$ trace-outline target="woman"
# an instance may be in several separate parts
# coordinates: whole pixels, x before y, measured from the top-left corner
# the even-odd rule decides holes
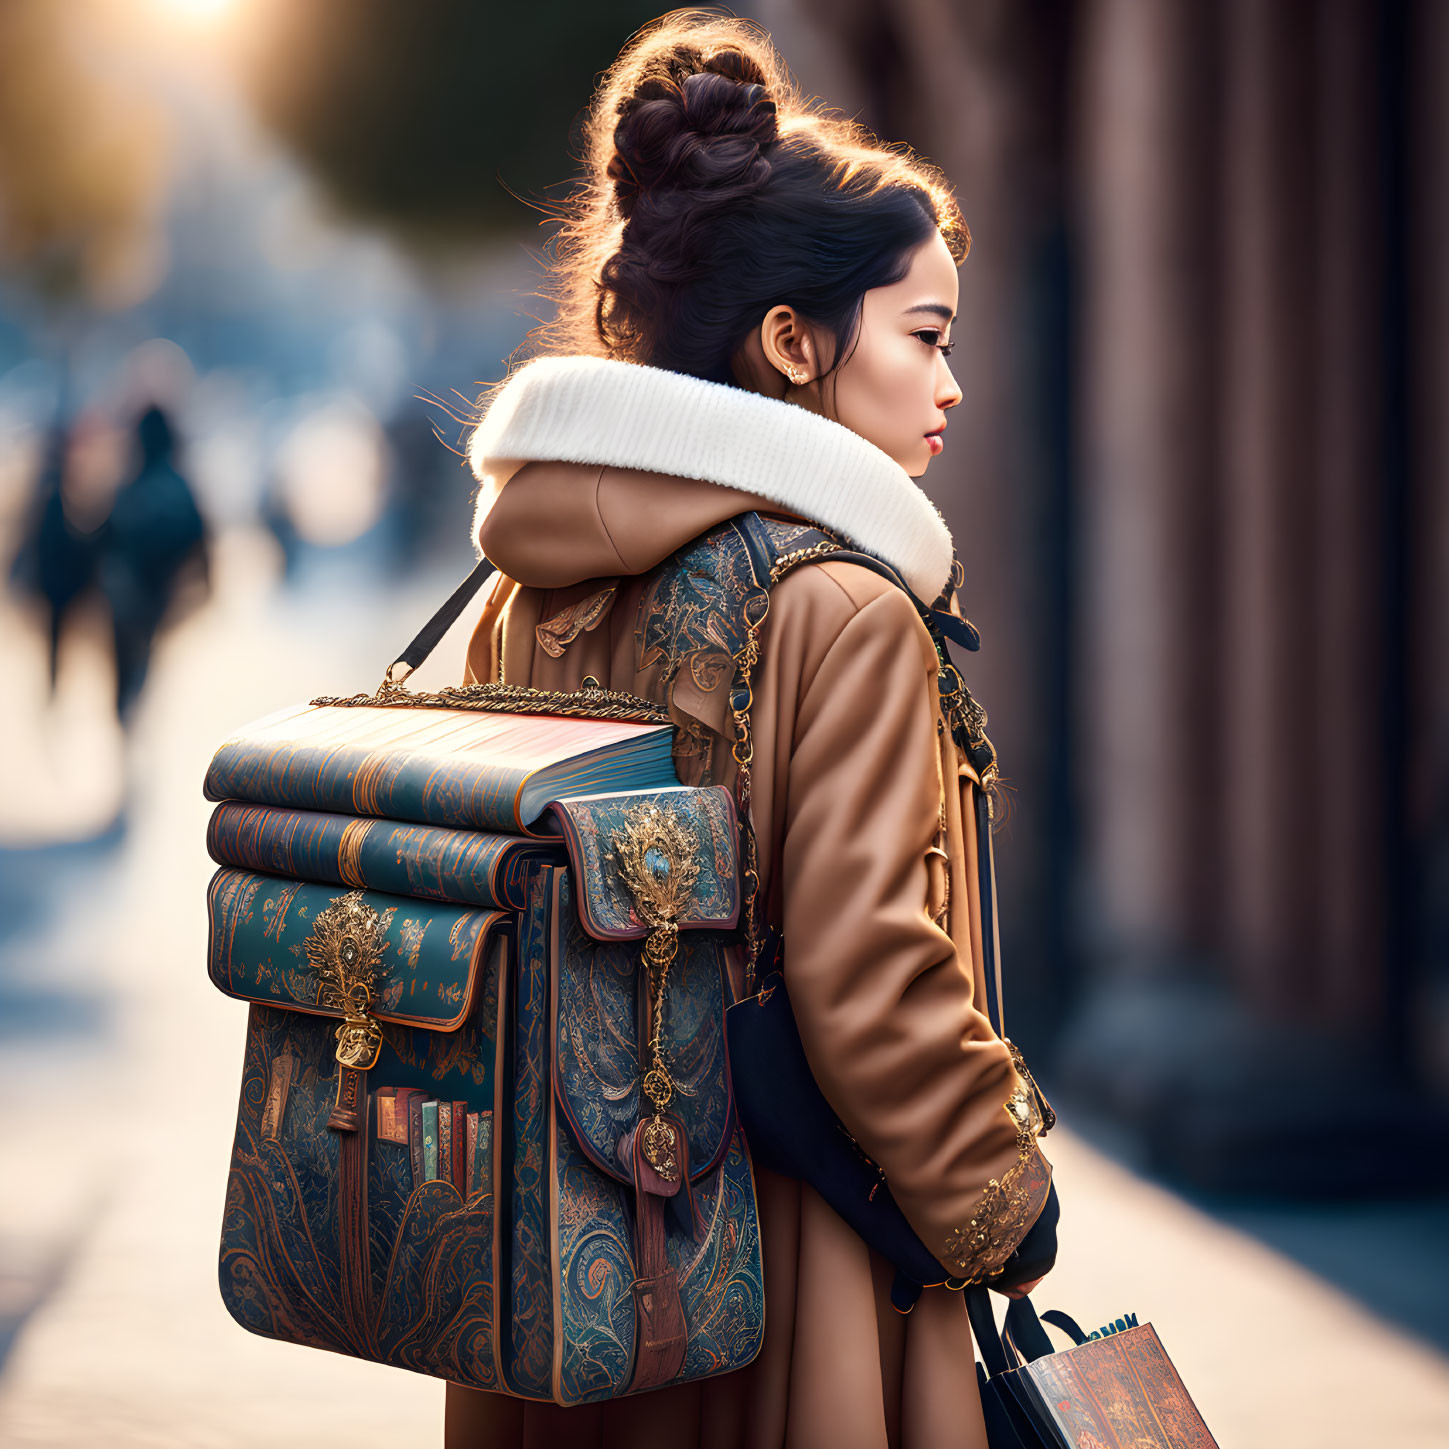
[[[604,78],[590,115],[589,175],[560,242],[556,318],[539,351],[494,397],[470,449],[480,488],[476,540],[501,573],[469,644],[467,678],[575,690],[586,679],[669,703],[687,745],[676,760],[686,784],[732,780],[727,680],[671,676],[666,652],[652,646],[650,580],[706,529],[747,510],[816,523],[895,566],[921,597],[951,608],[952,544],[941,517],[917,486],[961,395],[946,361],[968,235],[947,187],[932,169],[802,102],[765,36],[747,22],[677,11],[639,34]],[[752,803],[766,920],[785,937],[784,971],[810,1067],[834,1109],[885,1174],[911,1225],[949,1272],[1027,1291],[1016,1266],[1049,1266],[1055,1242],[1025,1241],[1051,1194],[1049,1166],[1005,1105],[1023,1080],[986,1018],[973,813],[979,779],[941,718],[933,641],[905,592],[861,563],[825,561],[790,571],[774,588],[754,677]],[[986,1444],[962,1295],[930,1287],[908,1316],[890,1306],[892,1270],[804,1183],[757,1168],[767,1304],[764,1346],[753,1364],[732,1374],[577,1409],[542,1405],[448,1385],[448,1449],[552,1444],[940,1449]]]

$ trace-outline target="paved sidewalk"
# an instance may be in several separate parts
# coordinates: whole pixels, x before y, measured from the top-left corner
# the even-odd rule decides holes
[[[88,911],[72,907],[38,941],[115,1002],[110,1044],[47,1072],[44,1048],[31,1048],[21,1072],[0,1040],[7,1081],[6,1127],[0,1141],[0,1232],[65,1261],[59,1280],[24,1324],[0,1380],[0,1445],[323,1448],[441,1444],[443,1389],[436,1380],[254,1337],[232,1323],[216,1290],[216,1251],[239,1079],[245,1008],[214,991],[204,975],[206,806],[198,790],[207,759],[229,727],[297,697],[370,687],[400,633],[452,584],[311,621],[305,647],[286,617],[248,586],[244,557],[236,557],[216,605],[167,644],[146,709],[142,802],[123,856]],[[1127,1310],[1154,1324],[1223,1448],[1440,1449],[1449,1442],[1449,1360],[1395,1330],[1302,1268],[1108,1161],[1061,1125],[1045,1141],[1064,1199],[1060,1265],[1034,1297],[1041,1307],[1063,1307],[1089,1329]],[[428,674],[443,679],[461,666],[444,658]]]

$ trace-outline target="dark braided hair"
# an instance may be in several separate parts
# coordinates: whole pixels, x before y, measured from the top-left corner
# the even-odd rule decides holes
[[[653,365],[719,382],[737,383],[731,361],[771,307],[787,303],[835,340],[834,371],[855,343],[864,292],[902,278],[916,249],[939,231],[959,264],[971,241],[953,194],[938,170],[902,146],[887,146],[851,120],[803,99],[765,31],[752,22],[697,9],[673,10],[636,33],[603,77],[587,116],[584,178],[561,209],[550,274],[557,317],[531,333],[531,354],[586,353]]]

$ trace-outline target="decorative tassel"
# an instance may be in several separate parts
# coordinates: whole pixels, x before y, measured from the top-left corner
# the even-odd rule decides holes
[[[364,1074],[355,1068],[339,1065],[336,1100],[327,1124],[329,1129],[340,1132],[355,1132],[359,1130],[359,1110],[362,1099]]]

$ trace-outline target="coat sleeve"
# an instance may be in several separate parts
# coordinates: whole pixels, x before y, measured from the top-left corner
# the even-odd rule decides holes
[[[1044,1122],[1025,1064],[974,1003],[971,963],[929,913],[927,852],[936,837],[940,801],[934,648],[911,603],[899,590],[887,587],[848,616],[798,700],[789,763],[788,796],[779,851],[785,974],[803,1046],[817,1082],[850,1134],[880,1167],[904,1215],[950,1276],[977,1283],[996,1276],[1043,1209],[1052,1170],[1035,1142]]]

